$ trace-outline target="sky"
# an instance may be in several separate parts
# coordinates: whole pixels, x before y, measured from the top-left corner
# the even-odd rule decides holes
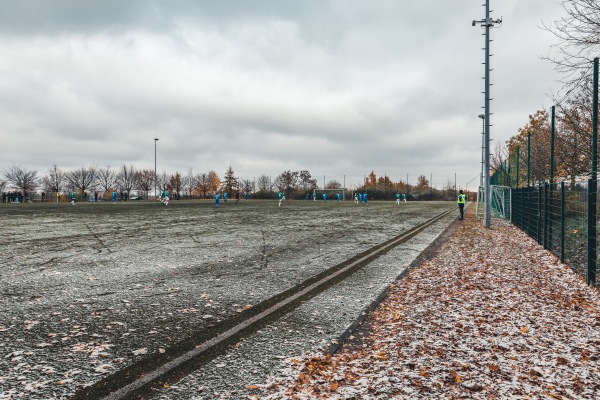
[[[44,175],[53,164],[66,171],[88,165],[153,169],[156,155],[157,173],[201,173],[213,170],[222,176],[230,165],[240,178],[252,179],[264,174],[274,177],[284,171],[308,170],[320,185],[333,179],[351,188],[371,172],[415,184],[418,175],[425,175],[438,189],[456,178],[459,188],[477,187],[481,163],[483,89],[484,29],[470,23],[485,17],[484,0],[402,2],[395,0],[186,0],[156,1],[4,0],[0,6],[0,172],[15,165]],[[527,123],[528,115],[551,104],[549,93],[561,84],[551,64],[541,59],[557,39],[539,27],[558,19],[565,13],[558,0],[491,0],[492,18],[503,18],[502,25],[492,30],[491,144],[503,143]]]

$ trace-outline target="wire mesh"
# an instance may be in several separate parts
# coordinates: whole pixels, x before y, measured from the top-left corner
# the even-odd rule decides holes
[[[543,184],[533,187],[518,188],[512,190],[512,223],[522,230],[556,255],[578,273],[587,278],[588,258],[588,195],[588,182],[569,182],[562,184]],[[598,194],[593,192],[593,196]]]

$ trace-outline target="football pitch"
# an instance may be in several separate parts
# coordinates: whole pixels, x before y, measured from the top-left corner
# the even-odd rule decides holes
[[[0,204],[0,297],[3,312],[0,318],[0,396],[41,393],[58,397],[68,396],[84,385],[92,383],[147,354],[158,352],[187,336],[225,321],[246,308],[265,300],[456,205],[445,202],[372,202],[367,205],[332,201],[286,201],[278,208],[276,200],[243,200],[237,205],[232,200],[216,209],[212,201],[172,201],[167,207],[153,201],[120,203]]]

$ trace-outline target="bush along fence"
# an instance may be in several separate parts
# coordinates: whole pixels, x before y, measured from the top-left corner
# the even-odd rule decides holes
[[[550,123],[541,127],[530,124],[528,132],[521,132],[518,138],[509,143],[509,156],[495,171],[490,180],[492,185],[510,187],[511,210],[510,221],[556,255],[565,263],[583,276],[588,284],[596,286],[598,244],[596,232],[598,223],[597,159],[598,123],[598,57],[593,63],[593,80],[592,99],[589,105],[591,121],[587,120],[586,129],[582,130],[585,143],[575,150],[559,147],[559,161],[555,163],[555,144],[556,128],[555,105],[551,109]],[[587,164],[575,172],[567,173],[569,157],[573,159],[585,159]],[[565,140],[567,133],[559,132],[560,145],[566,147]],[[568,129],[563,111],[561,122],[561,129]],[[536,139],[535,150],[532,152],[532,134]],[[540,141],[542,129],[546,129],[545,140]]]

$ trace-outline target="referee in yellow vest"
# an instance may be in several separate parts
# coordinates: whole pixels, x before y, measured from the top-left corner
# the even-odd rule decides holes
[[[463,190],[460,190],[460,195],[459,193],[457,202],[461,216],[460,217],[461,221],[463,219],[464,215],[465,197],[467,197],[463,194]]]

